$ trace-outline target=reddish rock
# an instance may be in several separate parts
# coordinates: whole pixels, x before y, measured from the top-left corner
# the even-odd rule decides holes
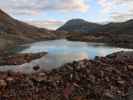
[[[66,64],[56,69],[49,71],[33,73],[34,74],[11,73],[13,72],[0,72],[0,99],[5,100],[57,100],[132,100],[133,94],[133,89],[132,91],[133,85],[133,69],[128,66],[132,66],[133,60],[126,58],[128,59],[114,59],[117,57],[100,57],[94,60],[86,60],[78,61]],[[39,70],[39,66],[35,66],[32,68],[36,71],[38,71]]]

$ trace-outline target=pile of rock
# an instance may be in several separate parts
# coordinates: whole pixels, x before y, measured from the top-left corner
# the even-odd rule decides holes
[[[34,74],[27,74],[29,75],[18,73],[13,73],[9,72],[7,73],[1,72],[0,75],[0,99],[5,100],[58,100],[133,100],[133,60],[129,59],[121,60],[115,57],[111,57],[107,56],[109,57],[98,57],[94,60],[84,60],[76,62],[69,63],[57,69],[53,69],[52,71],[45,71]]]

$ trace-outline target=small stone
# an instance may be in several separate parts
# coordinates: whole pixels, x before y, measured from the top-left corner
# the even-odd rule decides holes
[[[8,77],[6,80],[9,82],[13,81],[14,79],[12,77]]]
[[[34,66],[33,69],[35,71],[37,71],[41,68],[38,66]]]
[[[7,86],[7,82],[4,80],[0,80],[0,87],[6,87]]]
[[[106,91],[104,94],[104,96],[112,99],[114,98],[114,94],[113,96],[109,91]]]
[[[39,73],[39,76],[46,76],[46,73]]]
[[[74,99],[75,100],[83,100],[82,96],[77,96],[73,97]]]
[[[133,65],[128,65],[128,68],[131,70],[133,70]]]
[[[125,84],[125,81],[119,80],[121,81],[116,81],[120,84]]]

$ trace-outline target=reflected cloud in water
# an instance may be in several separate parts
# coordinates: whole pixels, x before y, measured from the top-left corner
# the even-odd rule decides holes
[[[6,70],[19,71],[27,73],[29,72],[33,72],[33,66],[39,65],[42,68],[39,70],[48,70],[59,67],[60,66],[64,64],[69,62],[81,60],[86,59],[94,59],[96,55],[97,56],[105,56],[111,53],[119,51],[131,51],[131,49],[118,48],[114,47],[110,47],[102,43],[94,43],[80,42],[76,42],[68,41],[64,39],[60,40],[56,40],[46,41],[29,44],[27,44],[29,47],[17,53],[32,53],[43,52],[47,52],[49,53],[45,56],[41,58],[22,65],[14,66],[4,66],[4,68],[1,67],[0,70]]]

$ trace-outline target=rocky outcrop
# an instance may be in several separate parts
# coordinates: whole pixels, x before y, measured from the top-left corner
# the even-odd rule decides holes
[[[129,60],[133,60],[133,51],[120,51],[122,52],[117,52],[106,56],[109,58],[112,58],[126,60],[127,58],[127,60],[131,59]]]
[[[2,58],[1,56],[0,62],[1,67],[3,65],[20,65],[26,63],[27,63],[33,60],[38,59],[47,54],[46,52],[41,52],[43,53],[34,53],[36,54],[30,53],[19,54],[9,55],[4,55]]]

